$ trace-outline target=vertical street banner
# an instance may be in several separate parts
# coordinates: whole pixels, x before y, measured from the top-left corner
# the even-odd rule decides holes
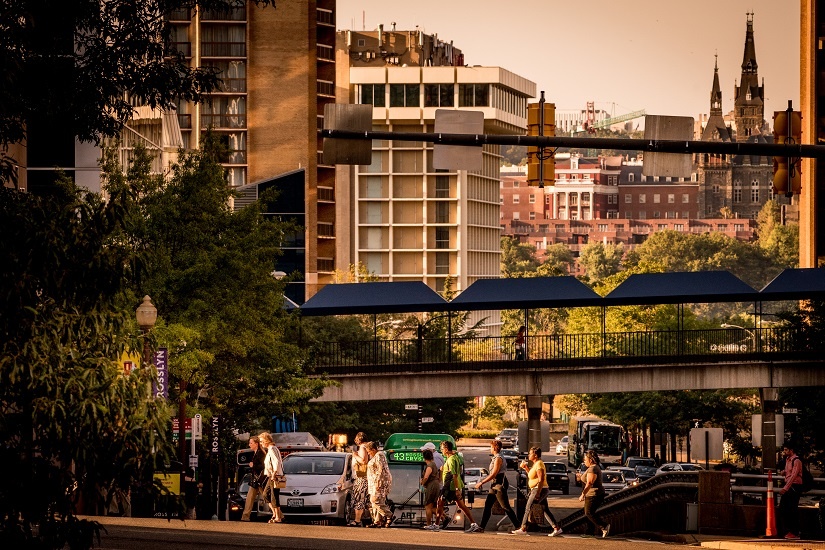
[[[213,416],[211,420],[211,426],[212,428],[211,433],[210,450],[213,455],[218,455],[220,451],[219,429],[220,425],[220,416]]]
[[[154,354],[154,364],[157,374],[157,378],[153,383],[153,390],[152,395],[157,398],[168,399],[168,348],[159,348]]]

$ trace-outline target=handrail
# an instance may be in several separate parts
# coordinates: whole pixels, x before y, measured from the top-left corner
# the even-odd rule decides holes
[[[426,371],[429,367],[443,365],[449,357],[454,368],[463,365],[487,365],[491,368],[511,367],[517,364],[557,367],[612,364],[628,364],[633,362],[680,363],[720,363],[736,361],[819,360],[825,350],[825,342],[808,340],[796,327],[770,327],[750,329],[713,329],[615,332],[528,336],[530,353],[527,361],[516,361],[514,350],[515,336],[447,338],[423,338],[321,343],[311,350],[316,369],[331,374],[364,374],[397,372],[387,366],[414,366],[416,371]]]

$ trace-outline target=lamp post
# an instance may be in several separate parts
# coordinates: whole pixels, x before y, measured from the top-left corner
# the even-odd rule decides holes
[[[148,332],[152,329],[156,322],[157,318],[157,308],[152,304],[150,296],[145,295],[141,304],[136,310],[136,319],[144,337],[143,348],[143,356],[144,368],[147,368],[151,362],[151,351],[148,336]]]

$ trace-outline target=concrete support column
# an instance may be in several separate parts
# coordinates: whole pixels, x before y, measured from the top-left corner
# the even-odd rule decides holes
[[[541,422],[542,404],[543,400],[541,395],[526,395],[527,413],[527,441],[523,443],[519,441],[519,448],[520,452],[525,452],[532,446],[541,447]]]
[[[775,388],[760,388],[760,398],[762,409],[762,465],[763,471],[776,470],[776,435],[776,412],[778,397],[778,390]]]

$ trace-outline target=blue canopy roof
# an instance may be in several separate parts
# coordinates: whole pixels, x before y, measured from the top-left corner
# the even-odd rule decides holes
[[[705,271],[703,272],[678,272],[633,274],[604,298],[604,306],[625,305],[638,305],[756,301],[760,299],[757,291],[727,271]]]
[[[765,300],[802,299],[825,299],[825,268],[796,268],[794,269],[786,269],[778,275],[760,291],[760,297]]]
[[[441,296],[420,280],[410,282],[371,282],[327,285],[300,307],[301,314],[308,316],[359,314],[400,313],[434,311],[446,311],[449,305]]]
[[[590,288],[573,276],[556,277],[508,278],[477,280],[450,302],[450,309],[459,311],[544,308],[597,306],[601,305],[602,298]]]

